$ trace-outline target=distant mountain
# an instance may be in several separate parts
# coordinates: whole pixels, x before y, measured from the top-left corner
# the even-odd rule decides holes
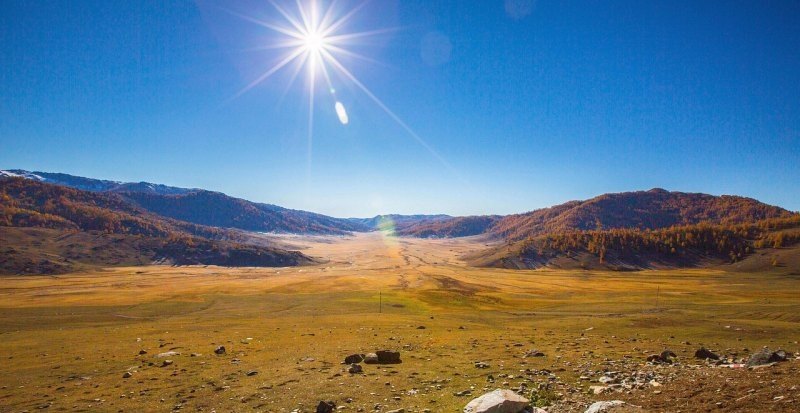
[[[354,231],[367,231],[371,228],[354,221],[330,217],[310,212],[283,208],[275,205],[256,203],[215,192],[199,189],[180,188],[146,182],[130,183],[80,177],[61,173],[35,172],[14,169],[0,171],[0,177],[20,177],[41,182],[94,192],[110,192],[120,194],[140,207],[156,214],[201,225],[265,232],[337,235],[344,235]]]
[[[421,214],[415,215],[385,214],[387,215],[380,215],[370,218],[348,218],[347,220],[367,228],[370,229],[379,229],[381,225],[390,225],[396,229],[419,224],[425,222],[434,222],[453,218],[452,216],[440,214],[434,215],[425,215]]]
[[[0,252],[0,273],[55,273],[71,271],[83,266],[102,265],[124,265],[133,263],[166,262],[176,264],[202,264],[232,266],[289,266],[314,262],[301,253],[271,247],[244,244],[246,237],[234,231],[195,224],[161,216],[140,208],[119,194],[111,192],[92,192],[51,184],[28,178],[4,176],[0,180],[0,234],[3,241]]]
[[[255,203],[216,192],[198,190],[189,193],[173,195],[164,195],[142,192],[121,192],[120,194],[144,209],[160,215],[198,224],[226,228],[235,228],[252,231],[315,234],[342,235],[355,231],[364,231],[369,230],[364,225],[344,219],[334,218],[305,211],[293,210],[262,203]]]
[[[533,236],[576,230],[589,230],[623,228],[655,229],[681,225],[688,225],[700,223],[725,224],[752,223],[760,220],[793,216],[794,213],[779,207],[768,205],[750,198],[724,195],[718,196],[696,193],[671,192],[661,189],[645,191],[605,194],[585,201],[572,201],[567,203],[522,214],[505,216],[487,230],[489,234],[511,240],[518,240]]]
[[[454,237],[463,237],[483,234],[491,227],[497,223],[502,217],[495,215],[489,216],[478,216],[456,217],[445,219],[427,220],[423,220],[406,224],[401,226],[397,233],[401,235],[425,238]]]
[[[167,195],[183,194],[195,191],[198,189],[191,189],[174,187],[146,182],[130,183],[81,177],[60,173],[41,172],[37,171],[31,172],[23,170],[14,169],[10,170],[0,170],[0,176],[12,177],[16,176],[52,184],[66,186],[82,190],[96,192],[140,192]]]

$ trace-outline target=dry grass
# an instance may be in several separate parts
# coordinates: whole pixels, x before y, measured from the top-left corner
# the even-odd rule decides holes
[[[17,411],[47,406],[49,411],[170,411],[178,405],[186,411],[312,411],[318,400],[351,401],[346,411],[373,410],[376,404],[413,411],[456,412],[470,399],[452,394],[472,387],[477,394],[486,386],[486,375],[515,374],[526,368],[551,368],[572,383],[577,375],[571,362],[628,356],[642,358],[667,346],[686,359],[700,343],[723,352],[768,345],[796,351],[800,327],[800,279],[771,273],[729,273],[707,270],[622,273],[566,271],[517,271],[466,267],[459,257],[484,246],[473,239],[443,240],[394,239],[374,233],[348,238],[292,238],[287,241],[303,247],[306,254],[329,259],[324,265],[294,268],[132,267],[54,277],[2,277],[0,286],[0,385],[0,411]],[[350,376],[339,363],[348,354],[390,347],[402,351],[403,364],[388,366],[366,365],[364,375]],[[157,352],[178,351],[171,366],[161,367]],[[543,351],[548,357],[522,359],[521,355],[531,347]],[[225,345],[229,354],[219,357],[212,353],[216,345]],[[488,370],[474,368],[477,359],[492,365]],[[133,372],[132,378],[122,379],[125,371]],[[509,387],[519,383],[509,378]]]

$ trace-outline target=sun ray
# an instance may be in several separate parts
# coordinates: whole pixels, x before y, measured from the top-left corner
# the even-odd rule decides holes
[[[343,16],[334,22],[328,27],[321,31],[321,35],[325,37],[335,32],[348,21],[363,8],[373,0],[366,0],[360,4],[352,9],[347,13]]]
[[[343,42],[359,38],[368,37],[380,34],[384,34],[394,32],[400,30],[400,28],[385,28],[387,29],[382,29],[360,32],[351,33],[339,35],[325,36],[326,42],[333,44],[339,42]]]
[[[305,28],[305,33],[310,34],[314,33],[315,28],[314,23],[308,15],[305,10],[300,0],[296,0],[297,8],[300,14],[303,23]],[[315,7],[315,0],[309,0],[309,4],[312,11],[311,10],[312,15]]]
[[[327,47],[328,50],[337,52],[337,53],[355,58],[385,67],[388,66],[386,63],[379,61],[352,51],[342,48],[337,46],[329,45]]]
[[[229,9],[223,8],[219,8],[222,10],[230,14],[245,20],[261,26],[283,34],[297,39],[302,40],[303,38],[302,34],[293,31],[280,26],[276,25],[245,15],[241,14]]]
[[[307,35],[304,26],[302,25],[274,0],[270,0],[270,4],[294,27],[297,32],[295,34],[301,39]]]
[[[254,87],[261,83],[269,77],[278,71],[289,63],[303,53],[303,50],[296,50],[263,74],[250,83],[242,89],[229,99],[229,101],[236,99]]]
[[[334,65],[337,69],[360,89],[391,118],[422,146],[427,150],[446,167],[456,174],[458,172],[432,147],[389,108],[368,88],[361,82],[333,56],[325,50],[321,51],[333,66]]]

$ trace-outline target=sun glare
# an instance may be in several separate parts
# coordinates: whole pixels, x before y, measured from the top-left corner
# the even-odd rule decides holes
[[[314,32],[310,32],[305,35],[303,41],[304,47],[307,52],[314,53],[319,53],[326,48],[326,38],[318,33]]]

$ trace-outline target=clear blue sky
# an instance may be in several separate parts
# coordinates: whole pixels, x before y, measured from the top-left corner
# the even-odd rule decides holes
[[[354,16],[340,33],[389,28],[399,30],[358,40],[346,47],[379,63],[342,57],[343,64],[449,164],[448,168],[346,78],[333,76],[338,98],[346,106],[351,122],[344,127],[336,118],[333,97],[318,84],[311,163],[307,153],[308,86],[302,77],[287,89],[291,70],[281,71],[237,99],[229,99],[281,57],[284,50],[251,50],[275,42],[275,33],[218,8],[272,22],[283,21],[268,1],[6,1],[0,6],[0,167],[62,172],[92,177],[206,188],[253,200],[340,216],[369,216],[381,213],[503,214],[524,211],[603,193],[652,188],[748,196],[800,211],[800,3],[796,1],[538,1],[530,9],[524,0],[509,9],[503,0],[375,0]],[[338,10],[345,11],[359,3],[340,0]]]

